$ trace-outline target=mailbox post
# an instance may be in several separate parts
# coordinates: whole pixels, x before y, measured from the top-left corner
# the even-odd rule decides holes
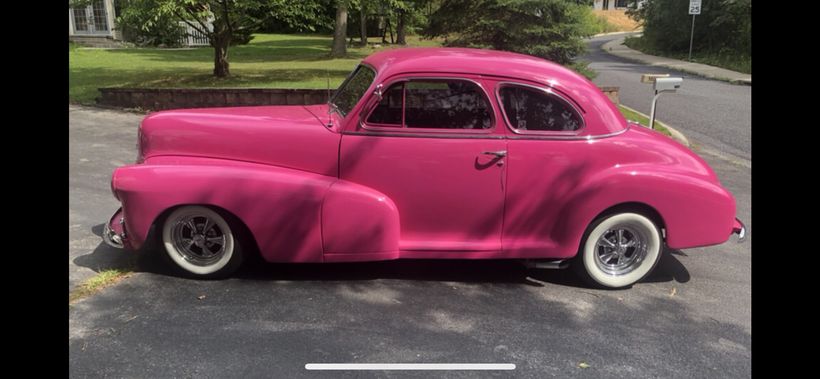
[[[681,85],[683,79],[678,77],[671,77],[667,74],[646,74],[642,76],[641,81],[645,83],[653,82],[654,96],[652,100],[649,124],[649,129],[654,129],[654,124],[656,109],[656,103],[661,93],[668,92],[674,93]]]

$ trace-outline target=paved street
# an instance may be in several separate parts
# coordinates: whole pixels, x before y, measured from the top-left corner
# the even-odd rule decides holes
[[[323,265],[267,265],[242,271],[236,278],[222,281],[195,281],[171,276],[154,254],[135,255],[111,249],[99,241],[100,225],[117,206],[107,186],[111,168],[134,159],[134,137],[140,115],[71,106],[70,110],[70,285],[101,269],[136,266],[138,273],[118,284],[71,306],[69,322],[70,373],[72,377],[99,376],[134,377],[293,377],[332,376],[325,372],[306,372],[305,362],[452,362],[515,363],[516,371],[492,373],[504,377],[748,377],[750,373],[751,322],[750,309],[750,243],[687,250],[666,256],[649,280],[623,292],[586,289],[569,271],[528,272],[513,262],[408,261]],[[725,185],[739,197],[739,216],[750,223],[750,170],[707,155]],[[429,373],[350,372],[345,377],[428,377]],[[446,377],[472,377],[475,372],[448,372]],[[578,368],[580,361],[591,365],[587,369]]]
[[[598,72],[598,76],[593,80],[596,84],[620,87],[619,95],[621,103],[649,115],[652,95],[652,84],[640,83],[641,74],[659,74],[668,73],[672,76],[685,77],[682,86],[675,94],[662,94],[658,101],[657,118],[670,124],[682,132],[697,145],[704,147],[704,152],[740,158],[750,164],[751,158],[751,86],[737,85],[715,80],[706,79],[690,74],[659,67],[653,67],[631,62],[608,54],[600,49],[601,45],[624,35],[610,35],[592,39],[589,45],[589,53],[579,59],[591,62],[589,67]]]

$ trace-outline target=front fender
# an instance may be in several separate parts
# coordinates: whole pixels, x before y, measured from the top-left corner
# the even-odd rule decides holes
[[[125,225],[132,245],[136,250],[143,244],[150,227],[164,211],[180,205],[191,204],[209,205],[225,209],[243,221],[250,230],[263,257],[266,261],[317,262],[322,261],[321,207],[326,192],[337,178],[292,169],[242,162],[215,159],[180,157],[157,157],[147,160],[144,164],[125,166],[116,170],[112,182],[116,196],[122,203],[125,216]]]
[[[718,183],[704,178],[670,170],[659,170],[655,167],[630,166],[626,165],[601,173],[582,183],[572,197],[565,203],[558,219],[563,221],[554,229],[552,237],[564,250],[560,255],[568,257],[576,253],[586,228],[596,217],[609,208],[623,203],[642,203],[658,211],[666,231],[666,241],[669,248],[677,249],[718,244],[726,241],[731,235],[735,218],[735,201],[732,195]]]

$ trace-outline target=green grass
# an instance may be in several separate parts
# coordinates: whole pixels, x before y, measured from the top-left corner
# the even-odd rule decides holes
[[[692,56],[692,62],[704,64],[748,74],[752,74],[752,67],[751,56],[734,52],[727,51],[721,52],[703,52],[693,51]],[[651,48],[640,37],[630,37],[625,39],[624,45],[647,54],[672,58],[687,61],[688,59],[688,52],[666,52]]]
[[[332,59],[328,57],[332,40],[330,36],[309,35],[257,34],[248,45],[230,47],[228,55],[232,77],[221,79],[213,77],[213,49],[209,47],[186,49],[130,48],[124,49],[84,49],[69,45],[69,98],[72,103],[92,104],[99,95],[97,88],[102,87],[246,87],[269,88],[326,88],[329,76],[331,88],[337,87],[360,60],[376,51],[399,46],[386,44],[376,49],[372,44],[380,42],[380,38],[371,38],[367,47],[349,47],[347,58]],[[440,46],[440,40],[422,40],[414,36],[407,36],[408,46]]]
[[[643,115],[625,108],[624,106],[618,105],[619,110],[626,119],[637,122],[642,125],[648,127],[649,123],[649,118]],[[656,119],[654,124],[655,130],[670,137],[671,137],[671,132],[665,127]]]
[[[69,295],[69,305],[81,299],[94,294],[128,276],[132,272],[128,270],[114,269],[102,270],[97,274],[76,287]]]

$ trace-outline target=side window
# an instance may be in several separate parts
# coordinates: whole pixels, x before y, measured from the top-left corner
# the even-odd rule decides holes
[[[583,124],[581,117],[571,105],[557,96],[533,88],[505,85],[499,91],[500,96],[509,125],[517,131],[574,131],[580,129]]]
[[[492,118],[490,105],[483,91],[474,83],[464,80],[444,79],[438,80],[430,79],[428,80],[413,80],[405,83],[405,123],[407,128],[450,129],[490,129],[492,125]]]
[[[382,99],[367,119],[367,124],[376,124],[380,126],[389,126],[402,127],[402,113],[403,99],[404,81],[393,85],[384,93]]]

